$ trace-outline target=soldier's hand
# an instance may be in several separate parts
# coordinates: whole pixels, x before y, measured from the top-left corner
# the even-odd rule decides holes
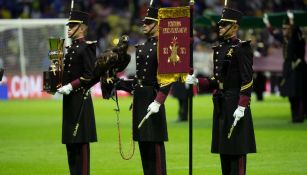
[[[71,94],[70,93],[73,89],[71,84],[69,82],[67,85],[60,87],[62,88],[57,89],[57,92],[61,94],[67,95]]]
[[[245,107],[240,106],[239,105],[235,111],[234,110],[233,116],[236,120],[236,117],[239,121],[243,116],[244,118],[244,115]]]
[[[266,26],[269,27],[270,25],[270,24],[267,13],[265,13],[263,17],[263,21]]]
[[[287,14],[288,18],[290,19],[294,19],[294,14],[289,10],[288,9]]]
[[[159,109],[161,104],[156,101],[153,101],[148,107],[147,112],[150,112],[151,114],[159,112]]]
[[[289,9],[287,12],[287,15],[289,19],[290,24],[293,25],[294,23],[294,16],[293,11],[292,13]]]
[[[186,84],[190,84],[194,85],[198,84],[198,80],[193,73],[193,75],[188,74],[188,75],[185,82]]]

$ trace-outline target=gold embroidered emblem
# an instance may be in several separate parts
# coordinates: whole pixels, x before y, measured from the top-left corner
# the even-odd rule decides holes
[[[233,48],[230,48],[228,51],[227,55],[228,57],[232,57],[233,52]]]
[[[176,63],[180,62],[180,56],[179,58],[177,51],[178,53],[178,48],[177,37],[174,37],[172,43],[171,41],[171,45],[169,46],[171,51],[171,55],[168,58],[168,63],[172,63],[175,66]]]

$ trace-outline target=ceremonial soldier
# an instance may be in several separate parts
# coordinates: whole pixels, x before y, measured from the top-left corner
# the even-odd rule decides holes
[[[166,175],[166,161],[164,141],[168,140],[167,126],[164,103],[169,92],[171,84],[166,84],[162,85],[157,83],[157,72],[158,66],[157,53],[158,21],[157,17],[158,13],[158,8],[150,7],[144,20],[143,28],[143,32],[147,37],[146,42],[136,46],[136,75],[133,81],[122,80],[119,88],[127,89],[130,86],[133,91],[133,139],[138,142],[143,168],[144,175]],[[151,113],[151,115],[139,129],[138,126],[147,113]]]
[[[252,68],[253,60],[253,54],[250,43],[249,41],[242,41],[237,38],[237,32],[239,28],[239,22],[242,16],[242,13],[233,9],[225,7],[222,13],[221,19],[218,24],[219,26],[219,33],[220,39],[218,45],[213,47],[214,53],[214,73],[212,78],[201,78],[197,79],[194,75],[188,75],[186,83],[191,84],[198,84],[199,88],[202,88],[206,90],[213,90],[213,101],[214,105],[213,118],[212,143],[211,152],[220,154],[221,165],[223,175],[242,175],[246,173],[246,155],[249,153],[256,153],[256,148],[252,117],[250,107],[250,100],[253,82],[253,72]],[[232,135],[230,131],[233,125],[234,125]]]
[[[273,37],[283,44],[283,57],[284,57],[282,77],[283,78],[280,84],[280,91],[281,95],[289,98],[290,106],[291,106],[292,120],[293,123],[300,123],[304,121],[304,114],[306,118],[307,112],[307,99],[306,84],[307,80],[306,76],[307,70],[306,72],[307,67],[305,59],[305,39],[299,27],[294,24],[294,16],[292,12],[288,12],[288,18],[284,22],[282,28],[282,33],[278,32],[275,32],[271,26],[268,19],[267,15],[265,15],[263,20]]]
[[[90,147],[89,143],[98,141],[97,140],[93,105],[90,92],[85,90],[88,85],[89,80],[93,78],[93,73],[96,57],[96,45],[92,42],[85,41],[85,37],[87,32],[88,14],[80,11],[72,11],[68,23],[68,35],[72,40],[72,45],[67,47],[67,53],[64,60],[63,87],[57,89],[59,93],[63,94],[63,113],[62,136],[62,143],[66,145],[70,174],[75,175],[88,175],[90,171]]]

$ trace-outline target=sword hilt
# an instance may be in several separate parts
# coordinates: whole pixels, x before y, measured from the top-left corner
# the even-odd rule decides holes
[[[239,120],[239,119],[240,118],[236,117],[233,123],[227,136],[227,137],[229,140],[231,136],[234,128]]]
[[[75,127],[75,129],[73,133],[73,136],[76,137],[79,126],[79,123],[77,123]]]
[[[229,140],[231,136],[234,128],[236,126],[232,125],[232,127],[231,127],[227,137]]]
[[[140,129],[143,124],[149,117],[152,113],[150,110],[142,120],[138,126],[138,129]]]

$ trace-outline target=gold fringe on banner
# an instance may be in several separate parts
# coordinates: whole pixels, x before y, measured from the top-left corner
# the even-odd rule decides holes
[[[178,81],[176,80],[181,80],[181,82],[185,82],[187,75],[187,73],[179,73],[175,74],[157,74],[158,85],[159,83],[162,87],[170,84],[171,83]]]
[[[186,17],[190,18],[190,6],[184,6],[182,7],[177,7],[161,8],[159,9],[158,16],[159,19],[170,18],[179,18]]]
[[[182,7],[176,7],[160,8],[158,14],[158,24],[160,27],[160,21],[161,19],[170,18],[181,18],[186,17],[190,18],[190,6],[184,6]],[[157,78],[158,82],[162,87],[174,82],[178,81],[176,80],[182,80],[180,81],[185,82],[187,75],[187,73],[183,73],[165,74],[161,74],[157,73]],[[159,50],[158,48],[158,50],[159,53]],[[159,45],[158,46],[159,49]],[[159,62],[159,59],[158,60]]]

